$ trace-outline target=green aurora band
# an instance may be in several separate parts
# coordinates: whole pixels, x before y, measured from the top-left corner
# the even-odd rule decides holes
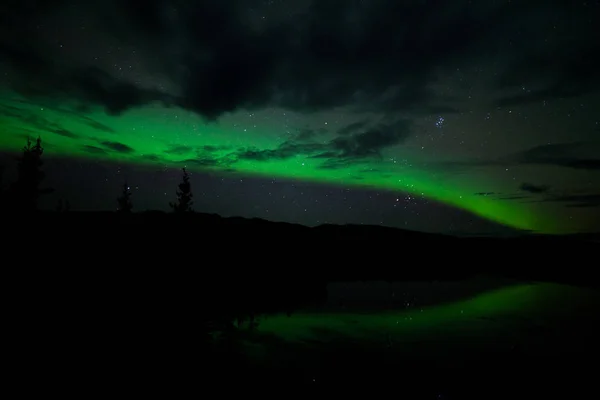
[[[217,173],[272,177],[353,187],[366,187],[405,193],[429,199],[470,212],[478,216],[512,228],[541,233],[562,233],[568,230],[564,221],[559,221],[537,204],[508,202],[474,194],[483,186],[473,182],[465,182],[411,166],[411,157],[408,153],[402,163],[393,163],[380,158],[359,164],[349,163],[337,168],[322,168],[324,160],[305,155],[266,160],[245,159],[235,156],[242,150],[266,151],[275,149],[290,138],[282,136],[280,126],[263,126],[245,131],[243,127],[221,122],[206,122],[201,116],[178,108],[152,105],[132,109],[120,115],[109,115],[99,108],[90,108],[80,111],[72,104],[57,101],[57,104],[31,102],[10,93],[0,97],[0,151],[17,152],[22,148],[26,137],[42,136],[47,154],[152,166],[185,167],[193,171],[210,171]]]

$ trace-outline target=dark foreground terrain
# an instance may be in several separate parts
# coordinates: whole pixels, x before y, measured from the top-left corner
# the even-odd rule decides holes
[[[268,276],[283,279],[333,280],[356,279],[362,280],[459,279],[482,274],[523,279],[549,280],[595,286],[599,240],[590,236],[546,236],[525,234],[509,238],[475,237],[463,238],[372,226],[344,225],[325,225],[313,228],[293,224],[272,222],[256,219],[230,218],[198,213],[181,215],[153,212],[125,215],[110,212],[84,213],[42,213],[24,218],[9,215],[3,216],[5,245],[15,253],[63,268],[108,271],[115,267],[122,273],[126,271],[178,271],[183,274],[198,274],[205,277],[223,275],[230,279]]]
[[[209,282],[220,289],[218,297],[207,298],[206,283],[197,278],[195,292],[181,293],[192,286],[190,281],[178,289],[167,289],[158,282],[143,290],[133,282],[129,290],[119,290],[115,284],[69,280],[77,289],[57,286],[45,291],[27,291],[10,296],[9,309],[13,315],[3,329],[10,334],[6,340],[10,372],[4,375],[19,386],[23,394],[45,393],[71,397],[115,395],[173,397],[222,395],[276,398],[310,395],[364,397],[396,396],[411,399],[496,399],[585,398],[597,388],[593,364],[600,354],[598,344],[598,316],[599,294],[596,290],[556,284],[487,283],[500,289],[480,288],[479,293],[462,293],[462,280],[447,294],[450,300],[420,306],[419,291],[397,284],[402,296],[414,302],[403,306],[362,309],[357,299],[353,304],[357,309],[324,299],[322,305],[298,306],[290,315],[276,310],[290,287],[275,280],[262,284],[272,297],[255,310],[255,328],[248,328],[248,304],[257,298],[237,282]],[[220,318],[230,319],[231,325],[208,325]],[[245,317],[238,328],[235,318],[240,314]],[[327,298],[335,292],[329,284]],[[444,290],[436,284],[428,290]]]
[[[597,243],[579,238],[526,236],[511,239],[461,238],[371,227],[349,226],[306,227],[198,214],[184,217],[152,213],[125,217],[110,213],[83,214],[71,213],[5,219],[3,284],[6,303],[7,353],[11,353],[11,375],[24,392],[39,390],[64,395],[159,396],[237,396],[296,397],[307,391],[317,395],[417,398],[515,398],[576,397],[594,390],[593,366],[598,355]]]

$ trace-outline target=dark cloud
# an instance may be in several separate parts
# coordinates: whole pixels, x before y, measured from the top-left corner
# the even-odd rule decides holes
[[[456,111],[455,98],[440,94],[433,89],[443,73],[479,63],[491,62],[499,55],[511,54],[507,70],[499,76],[498,88],[507,93],[503,102],[519,102],[549,96],[565,96],[598,89],[598,62],[595,54],[594,25],[582,23],[575,27],[570,22],[575,13],[585,13],[569,3],[443,1],[439,0],[406,2],[377,0],[365,1],[305,1],[277,9],[263,1],[234,0],[209,2],[114,0],[81,3],[73,1],[28,1],[26,7],[16,1],[1,6],[0,36],[11,39],[0,42],[0,58],[11,67],[10,87],[28,95],[78,98],[82,104],[101,104],[109,113],[120,113],[132,107],[157,101],[182,106],[210,118],[242,108],[281,106],[301,111],[308,111],[345,106],[380,112],[446,113]],[[143,70],[139,76],[159,76],[166,84],[151,88],[156,79],[130,79],[116,73],[106,65],[97,66],[82,56],[80,51],[104,51],[103,42],[123,47],[136,45],[141,49],[135,59]],[[80,38],[78,48],[66,57],[66,50],[46,39],[58,29],[66,37]],[[542,47],[536,44],[549,36],[557,38]],[[96,31],[80,29],[86,23],[95,24]],[[530,86],[527,93],[521,90],[523,85]],[[589,2],[589,16],[595,5]]]
[[[317,129],[303,128],[298,133],[295,138],[295,140],[300,141],[307,141],[312,140],[320,136],[325,135],[328,133],[328,129],[321,128]]]
[[[2,116],[14,118],[20,118],[20,114],[19,113],[21,110],[15,107],[10,106],[2,104],[0,104],[0,115]]]
[[[90,145],[86,145],[82,146],[83,150],[89,153],[96,154],[107,154],[111,152],[115,152],[125,154],[135,153],[135,150],[129,146],[119,142],[107,141],[98,141],[100,146]]]
[[[260,161],[280,160],[292,158],[301,155],[323,160],[322,168],[335,168],[354,163],[359,163],[367,159],[378,158],[384,149],[401,143],[410,135],[411,123],[407,120],[399,120],[392,123],[382,124],[353,135],[339,135],[327,142],[299,142],[289,141],[285,142],[275,149],[242,149],[237,154],[237,159]]]
[[[91,128],[104,133],[117,133],[114,129],[107,125],[99,122],[81,112],[71,109],[58,107],[48,101],[36,102],[18,99],[12,99],[7,102],[29,107],[40,107],[69,117]],[[32,110],[8,104],[0,104],[0,115],[11,117],[33,125],[39,129],[46,130],[46,128],[53,129],[61,129],[59,124],[50,121],[42,117],[40,117],[38,113],[34,113]]]
[[[251,150],[240,150],[236,151],[230,146],[221,146],[206,145],[198,147],[188,146],[174,146],[164,152],[172,156],[187,156],[183,159],[176,162],[185,167],[191,165],[196,167],[210,169],[214,167],[218,167],[220,171],[227,170],[231,170],[231,166],[240,159],[240,155],[247,154],[246,159],[251,159]],[[223,152],[225,154],[219,154]]]
[[[189,165],[193,165],[199,167],[214,167],[219,166],[223,164],[222,160],[221,160],[214,158],[208,157],[204,157],[202,158],[198,158],[188,159],[181,161],[180,160],[180,164]]]
[[[51,121],[28,110],[26,110],[16,107],[5,105],[0,105],[0,115],[18,120],[25,125],[29,125],[39,130],[54,133],[56,133],[64,129],[61,125],[55,122]]]
[[[44,103],[43,107],[57,112],[66,115],[87,126],[100,132],[112,134],[116,133],[116,130],[109,126],[105,124],[99,122],[81,112],[75,110],[56,107]]]
[[[100,154],[104,155],[108,153],[107,152],[105,149],[95,146],[91,145],[85,145],[81,148],[86,152],[94,154]]]
[[[165,153],[175,155],[183,155],[191,153],[194,151],[194,147],[190,146],[180,145],[174,145],[165,150]]]
[[[161,100],[166,103],[170,103],[164,94],[156,91],[141,89],[133,84],[116,79],[109,74],[101,70],[94,68],[90,68],[79,73],[68,76],[62,81],[58,82],[63,84],[57,88],[62,92],[74,95],[83,101],[103,105],[109,114],[119,114],[130,108]]]
[[[344,136],[344,135],[348,135],[360,130],[363,129],[368,126],[369,122],[369,121],[364,120],[366,121],[361,121],[350,124],[338,130],[338,134]]]
[[[80,137],[80,136],[66,129],[62,128],[58,129],[47,129],[47,131],[55,134],[61,136],[73,139],[76,139]]]
[[[548,192],[550,188],[548,186],[542,185],[536,185],[529,183],[522,183],[519,188],[522,191],[528,192],[534,194],[539,194]]]
[[[390,124],[381,124],[360,133],[349,136],[341,136],[334,139],[331,143],[332,150],[338,153],[342,158],[359,158],[371,156],[380,156],[381,152],[384,148],[394,146],[404,141],[410,134],[411,123],[406,120],[400,120]]]
[[[592,158],[595,151],[599,151],[594,154],[600,154],[600,142],[587,143],[580,142],[576,143],[564,143],[543,145],[534,147],[514,155],[515,162],[523,164],[530,164],[553,165],[575,169],[590,170],[600,170],[600,158]],[[583,154],[588,154],[590,158],[580,156]]]
[[[478,192],[474,194],[477,196],[490,196],[497,195],[497,193],[493,192]]]
[[[40,50],[36,54],[34,49],[17,49],[16,46],[26,46],[15,42],[8,44],[0,42],[0,55],[3,55],[13,69],[12,73],[17,79],[11,80],[9,84],[12,89],[33,99],[45,100],[49,98],[68,100],[76,99],[80,102],[79,106],[82,111],[92,105],[101,105],[108,114],[118,114],[130,108],[158,101],[169,103],[168,96],[157,91],[144,89],[115,77],[109,73],[96,67],[57,65],[55,58],[41,55],[48,49]]]
[[[231,150],[232,148],[231,146],[225,145],[217,145],[219,146],[211,145],[203,145],[198,148],[198,151],[203,152],[213,153],[223,151]]]
[[[105,133],[116,133],[116,130],[115,130],[107,125],[103,124],[88,117],[82,116],[80,116],[83,120],[84,123],[92,128]]]
[[[515,37],[511,44],[514,48],[514,53],[508,67],[499,77],[497,87],[502,90],[511,90],[513,92],[499,98],[498,105],[507,106],[558,98],[570,98],[597,91],[600,87],[600,78],[597,72],[600,66],[597,55],[598,42],[596,33],[597,27],[592,15],[598,12],[599,3],[593,2],[581,4],[573,2],[562,2],[558,8],[556,4],[533,2],[521,16],[523,19],[529,18],[535,23],[526,30],[527,40],[519,40]],[[520,32],[520,37],[526,32]]]
[[[328,146],[316,143],[308,143],[310,144],[303,143],[285,142],[275,149],[269,149],[265,150],[259,149],[252,149],[254,148],[240,150],[237,154],[237,158],[241,160],[266,161],[290,159],[299,155],[309,155],[323,150]]]
[[[516,195],[512,195],[508,196],[505,196],[496,198],[499,200],[522,200],[530,198],[528,197],[530,196]]]
[[[569,208],[593,208],[598,207],[600,206],[600,202],[596,201],[587,201],[589,202],[575,203],[567,204],[566,207]]]
[[[119,142],[107,141],[102,141],[100,144],[110,150],[120,153],[134,153],[135,151],[133,148],[125,144]]]
[[[231,167],[239,158],[240,151],[235,152],[231,146],[215,146],[211,145],[197,146],[191,146],[175,145],[166,149],[163,153],[169,156],[166,157],[156,154],[145,155],[139,156],[146,161],[154,163],[163,163],[166,165],[173,163],[173,156],[182,156],[182,159],[175,161],[178,165],[184,167],[192,165],[196,167],[211,169],[213,167],[219,167],[219,171],[232,171]],[[218,153],[224,152],[223,155]]]
[[[163,161],[161,157],[157,155],[151,154],[146,154],[141,156],[141,159],[146,161],[154,163]]]
[[[592,194],[575,194],[559,195],[551,196],[543,200],[545,202],[553,202],[566,203],[565,206],[568,207],[584,208],[593,207],[600,207],[600,193],[596,193]]]
[[[488,167],[523,165],[544,165],[562,167],[580,170],[596,171],[600,170],[600,159],[595,155],[600,154],[600,142],[576,142],[574,143],[565,143],[549,144],[537,146],[503,157],[495,159],[462,160],[456,161],[446,161],[435,164],[438,169],[457,171],[468,170],[473,168]]]
[[[388,175],[384,173],[384,171],[378,168],[367,167],[358,171],[362,174],[378,174],[381,176],[386,176]]]
[[[588,170],[600,170],[600,159],[562,159],[554,164],[557,165],[575,169]]]

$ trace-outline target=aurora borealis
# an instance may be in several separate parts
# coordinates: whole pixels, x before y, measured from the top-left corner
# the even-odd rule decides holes
[[[314,208],[331,201],[319,222],[362,222],[439,231],[469,231],[472,218],[480,218],[502,226],[541,233],[566,233],[596,230],[598,222],[598,150],[598,81],[588,66],[573,60],[591,54],[591,47],[582,40],[594,31],[588,16],[592,6],[544,5],[544,15],[527,5],[443,5],[438,9],[419,4],[396,5],[384,1],[339,3],[299,1],[227,1],[225,5],[179,1],[150,1],[141,12],[137,1],[72,4],[67,1],[35,8],[13,5],[0,7],[5,19],[0,46],[0,150],[9,153],[20,151],[27,136],[42,136],[49,159],[70,160],[82,170],[92,170],[99,164],[112,171],[110,178],[89,172],[89,196],[112,198],[113,194],[98,194],[127,180],[135,187],[156,185],[156,170],[176,178],[182,166],[195,173],[193,184],[200,194],[206,175],[232,182],[247,178],[262,182],[278,181],[278,189],[248,186],[218,212],[270,218],[276,208],[275,219],[315,224],[315,218],[289,217],[285,203],[310,191]],[[452,213],[454,209],[463,211],[457,226],[419,225],[419,219],[434,219],[437,212]],[[344,202],[337,204],[322,194],[325,187],[345,189]],[[151,208],[165,197],[147,192],[136,203]],[[350,193],[369,193],[371,214]],[[268,204],[257,192],[285,192]],[[198,212],[223,202],[207,196]],[[78,200],[79,209],[91,208],[84,196]],[[555,67],[542,68],[552,52]],[[343,215],[337,210],[350,207],[354,211]],[[175,192],[163,185],[156,192]],[[292,182],[300,182],[306,189],[296,189]],[[409,213],[411,224],[400,224]],[[128,177],[116,176],[124,167]],[[62,175],[53,182],[72,179]],[[567,12],[571,19],[556,19]],[[494,20],[482,28],[480,22]]]

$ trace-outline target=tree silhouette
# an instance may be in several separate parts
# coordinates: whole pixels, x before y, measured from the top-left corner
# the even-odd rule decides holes
[[[11,196],[14,206],[18,211],[29,212],[37,210],[38,202],[41,195],[51,193],[53,189],[41,189],[40,186],[45,176],[44,172],[41,169],[43,165],[42,156],[44,152],[41,139],[38,137],[34,144],[28,137],[27,143],[24,147],[22,156],[19,158],[17,166],[17,179],[11,186]]]
[[[178,189],[176,193],[177,197],[177,201],[175,203],[171,202],[170,206],[175,213],[192,212],[193,196],[191,189],[191,184],[189,179],[189,175],[186,169],[184,168],[182,169],[183,173],[182,182],[178,185]]]
[[[133,206],[131,199],[131,193],[129,185],[126,183],[124,183],[121,196],[117,197],[118,207],[118,211],[122,213],[131,213]]]

